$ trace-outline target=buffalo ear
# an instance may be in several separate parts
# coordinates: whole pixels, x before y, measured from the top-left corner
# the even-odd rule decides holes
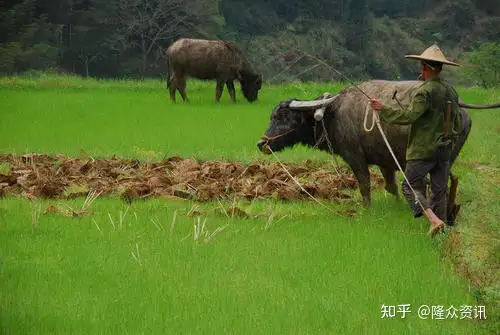
[[[284,108],[288,108],[290,104],[293,101],[297,99],[295,98],[291,98],[284,100],[280,101],[279,106],[279,107]]]

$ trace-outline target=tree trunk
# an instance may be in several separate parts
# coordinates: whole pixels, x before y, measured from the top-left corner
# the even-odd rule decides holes
[[[90,77],[89,76],[89,57],[87,56],[85,56],[84,60],[85,68],[86,78]]]
[[[489,88],[488,87],[486,80],[483,78],[481,78],[483,88],[485,89]]]

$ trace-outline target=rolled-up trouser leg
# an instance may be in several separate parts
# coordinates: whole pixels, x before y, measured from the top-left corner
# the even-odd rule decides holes
[[[449,161],[437,161],[435,166],[430,170],[430,185],[431,201],[434,213],[438,216],[441,220],[446,221],[447,215],[447,196],[446,198],[448,180],[449,172]]]
[[[418,199],[425,209],[429,208],[429,205],[425,195],[426,193],[426,186],[425,177],[437,162],[429,160],[408,160],[406,164],[405,174],[411,186],[417,195]],[[423,215],[423,211],[419,203],[415,201],[414,193],[405,180],[402,181],[402,193],[413,211],[414,217],[419,217]]]

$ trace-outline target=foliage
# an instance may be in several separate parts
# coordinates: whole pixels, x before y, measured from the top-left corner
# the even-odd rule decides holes
[[[496,42],[484,43],[475,51],[469,52],[464,55],[465,66],[462,72],[463,77],[470,81],[470,83],[479,85],[485,88],[492,87],[496,87],[500,86],[500,43]]]
[[[313,80],[331,80],[332,75],[323,62],[341,70],[349,76],[358,80],[370,77],[410,79],[415,77],[415,68],[403,57],[406,52],[419,52],[431,43],[438,42],[449,58],[456,58],[475,49],[482,43],[500,40],[500,11],[486,0],[424,0],[420,1],[398,0],[319,0],[314,2],[303,0],[235,0],[77,0],[67,1],[21,0],[0,4],[0,73],[7,74],[19,73],[32,69],[58,68],[63,71],[85,76],[102,77],[164,77],[166,73],[164,50],[179,37],[225,39],[236,43],[250,55],[250,60],[263,75],[276,81]],[[306,59],[297,50],[305,51],[313,56]]]

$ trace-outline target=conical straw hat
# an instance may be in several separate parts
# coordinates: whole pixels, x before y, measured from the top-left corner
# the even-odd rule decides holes
[[[406,55],[405,58],[421,60],[426,60],[430,61],[437,62],[454,66],[461,66],[458,64],[453,62],[446,59],[443,53],[439,47],[435,44],[424,50],[424,52],[420,55]]]

